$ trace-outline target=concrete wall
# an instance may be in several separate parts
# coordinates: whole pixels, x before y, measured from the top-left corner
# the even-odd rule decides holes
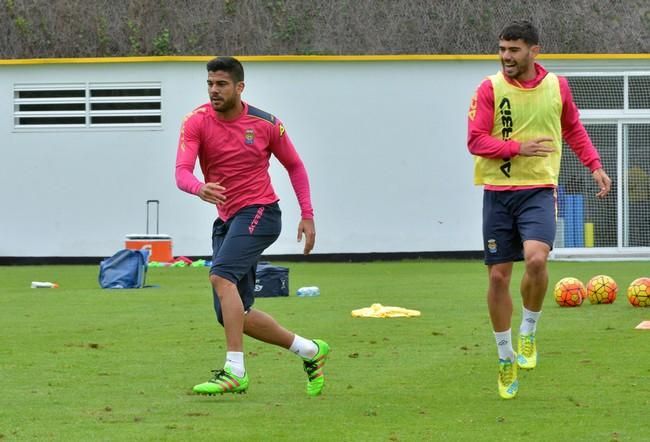
[[[160,199],[160,231],[173,237],[175,255],[210,255],[210,232],[216,209],[175,187],[174,165],[179,126],[184,115],[207,100],[205,61],[174,60],[165,62],[138,63],[0,64],[0,256],[108,256],[123,246],[125,234],[145,231],[145,200]],[[499,69],[496,59],[465,59],[451,60],[307,61],[247,61],[244,100],[281,118],[308,168],[317,229],[316,253],[467,251],[481,249],[481,189],[472,185],[472,159],[466,149],[466,113],[472,93],[483,77]],[[13,84],[18,83],[129,81],[162,81],[163,111],[162,130],[108,130],[86,129],[19,132],[13,129]],[[302,252],[294,237],[300,213],[286,173],[274,159],[270,172],[283,209],[284,232],[267,254],[293,254]],[[613,69],[648,68],[648,60],[601,61],[549,60],[542,63],[556,70]]]

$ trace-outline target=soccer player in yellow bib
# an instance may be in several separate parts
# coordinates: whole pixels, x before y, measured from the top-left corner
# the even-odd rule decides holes
[[[546,71],[535,59],[540,50],[538,31],[529,21],[515,21],[505,27],[499,35],[499,52],[501,70],[485,79],[479,86],[471,102],[468,118],[468,149],[475,159],[475,184],[484,186],[483,213],[483,234],[485,262],[488,272],[487,304],[497,346],[499,361],[498,392],[505,399],[515,398],[518,390],[517,368],[532,369],[537,365],[536,329],[548,284],[547,259],[555,238],[557,192],[563,137],[581,162],[590,170],[599,190],[596,197],[605,197],[610,191],[611,181],[603,169],[600,157],[581,122],[566,79]],[[523,308],[516,353],[512,341],[511,324],[513,305],[509,289],[514,261],[525,261],[525,270],[520,286]]]

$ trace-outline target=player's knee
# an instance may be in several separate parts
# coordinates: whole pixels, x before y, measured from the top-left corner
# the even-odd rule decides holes
[[[217,275],[213,274],[210,274],[209,277],[212,287],[216,289],[217,285],[219,284],[219,280],[222,279],[222,278]]]
[[[535,273],[535,274],[544,272],[546,267],[547,259],[547,253],[533,253],[526,257],[526,268],[528,273]]]
[[[230,286],[236,286],[233,282],[228,279],[218,275],[214,274],[210,274],[210,280],[212,287],[216,290],[227,288]]]
[[[489,278],[490,286],[495,287],[507,287],[510,282],[510,273],[504,270],[497,268],[492,268],[489,274]]]

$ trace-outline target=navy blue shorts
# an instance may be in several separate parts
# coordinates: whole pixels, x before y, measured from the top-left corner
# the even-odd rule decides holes
[[[224,278],[236,284],[244,306],[244,310],[249,311],[254,302],[255,272],[258,260],[265,249],[275,242],[281,232],[281,211],[277,202],[269,205],[256,205],[243,208],[226,222],[219,218],[213,223],[212,245],[213,249],[212,264],[210,273]],[[220,323],[222,323],[221,307],[217,294],[213,293],[215,312]]]
[[[483,206],[483,233],[485,264],[496,264],[523,260],[523,242],[527,240],[536,240],[546,243],[552,248],[555,237],[556,227],[556,194],[554,188],[537,188],[517,191],[484,191]]]

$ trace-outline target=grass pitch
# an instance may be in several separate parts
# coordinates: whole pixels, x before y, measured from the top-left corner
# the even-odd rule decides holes
[[[305,395],[306,378],[299,359],[285,350],[246,339],[246,362],[252,384],[247,395],[204,397],[192,394],[190,387],[209,378],[210,370],[222,366],[225,353],[223,332],[214,319],[206,268],[150,268],[147,281],[161,288],[109,291],[98,289],[97,266],[46,266],[0,267],[0,440],[114,441],[277,441],[452,441],[503,440],[640,441],[648,439],[650,359],[650,331],[633,330],[641,320],[650,320],[650,309],[633,308],[626,302],[625,289],[633,279],[650,274],[647,262],[549,263],[551,284],[538,329],[539,367],[530,372],[521,372],[519,397],[509,402],[499,399],[496,388],[497,358],[485,303],[486,269],[480,261],[406,261],[359,264],[290,264],[291,297],[258,299],[256,305],[302,336],[324,338],[332,347],[324,393],[316,399]],[[561,277],[574,276],[584,281],[603,272],[618,281],[619,293],[615,304],[560,308],[553,301],[551,287]],[[420,310],[423,316],[411,319],[352,319],[350,311],[374,303]],[[295,288],[318,284],[321,297],[296,298]],[[30,289],[33,279],[59,282],[60,289]],[[513,278],[513,292],[517,295],[522,266],[517,264]],[[513,330],[519,326],[521,303],[516,295]]]

